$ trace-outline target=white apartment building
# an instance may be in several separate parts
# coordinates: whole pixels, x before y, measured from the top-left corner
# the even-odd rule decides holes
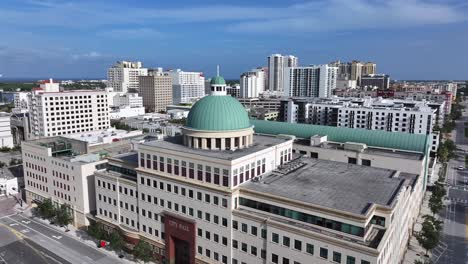
[[[139,91],[139,76],[146,76],[148,73],[148,69],[143,67],[141,62],[118,61],[118,62],[108,69],[107,74],[108,86],[113,88],[117,92],[127,93],[130,90],[135,92]]]
[[[283,87],[285,96],[304,97],[331,97],[336,86],[338,68],[325,65],[316,65],[318,66],[298,67],[287,67],[284,71],[284,80]]]
[[[13,98],[14,107],[12,110],[13,113],[27,113],[29,110],[29,100],[28,100],[30,92],[17,92],[15,93],[14,94],[14,100]]]
[[[250,71],[243,73],[240,77],[240,98],[254,98],[259,97],[260,94],[264,92],[265,88],[265,73],[264,69],[254,69]]]
[[[143,107],[143,101],[142,97],[137,94],[139,93],[128,93],[124,94],[119,94],[113,97],[113,106],[120,107],[120,106],[139,107]]]
[[[285,68],[290,67],[298,67],[298,58],[294,56],[290,55],[284,56],[280,54],[273,54],[268,57],[268,77],[267,75],[268,81],[268,89],[271,91],[280,91],[280,92],[284,91],[284,74]]]
[[[205,96],[205,78],[201,72],[185,72],[179,69],[167,72],[168,75],[172,77],[173,96],[172,96],[174,104],[187,103],[191,103]]]
[[[60,92],[58,84],[51,80],[43,83],[40,88],[34,88],[29,99],[30,110],[29,117],[29,131],[24,132],[28,134],[28,139],[32,139],[42,137],[56,136],[73,133],[77,133],[89,131],[109,128],[110,124],[109,117],[109,110],[107,92],[94,90],[77,90]]]
[[[253,128],[243,107],[233,98],[223,93],[223,85],[218,76],[212,84],[212,95],[199,100],[192,108],[181,137],[140,144],[137,153],[122,154],[110,159],[108,170],[95,173],[97,211],[96,218],[106,230],[119,229],[128,240],[135,244],[142,239],[152,245],[156,263],[227,263],[231,264],[254,263],[314,263],[323,264],[333,262],[371,264],[399,263],[402,259],[420,202],[416,197],[423,192],[421,175],[379,168],[292,156],[293,136],[253,136]]]
[[[4,147],[13,148],[14,146],[13,138],[11,128],[10,121],[11,115],[7,113],[3,112],[0,112],[0,148]]]
[[[432,150],[437,151],[439,139],[439,134],[433,131],[433,127],[438,121],[443,120],[443,105],[422,101],[374,98],[335,98],[328,99],[323,98],[314,100],[289,99],[282,101],[280,109],[280,120],[291,123],[303,123],[330,126],[374,130],[381,130],[393,132],[399,132],[415,134],[431,135],[433,140],[432,145]]]

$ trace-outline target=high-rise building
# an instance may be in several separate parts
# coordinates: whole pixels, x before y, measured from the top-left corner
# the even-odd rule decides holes
[[[14,95],[13,99],[14,107],[12,110],[12,112],[17,114],[20,113],[25,113],[29,111],[29,102],[28,98],[30,93],[28,92],[15,92]]]
[[[376,64],[372,62],[368,62],[364,63],[360,61],[355,60],[351,62],[341,62],[340,60],[329,63],[329,67],[330,66],[338,67],[338,74],[337,79],[343,81],[355,81],[358,86],[360,85],[361,77],[364,75],[372,74],[376,74]]]
[[[139,76],[146,76],[148,72],[147,68],[143,68],[141,62],[137,62],[119,61],[110,68],[109,68],[107,73],[108,81],[108,86],[113,88],[115,92],[127,93],[129,90],[133,92],[139,92]]]
[[[284,70],[284,96],[303,97],[330,97],[333,91],[336,87],[337,67],[332,67],[328,65],[316,65],[318,66],[298,67],[289,67]]]
[[[280,54],[273,54],[268,57],[268,89],[272,91],[283,91],[284,89],[283,85],[284,81],[284,71],[286,67],[298,67],[298,58],[294,56],[290,55],[284,56]]]
[[[10,119],[11,115],[7,113],[3,112],[0,112],[0,147],[4,147],[13,148],[14,146],[13,138],[12,133],[10,122]]]
[[[259,94],[263,92],[265,89],[264,84],[265,86],[265,71],[262,69],[254,69],[250,71],[242,74],[241,73],[240,80],[240,97],[245,98],[252,98],[259,97]]]
[[[147,112],[155,112],[166,111],[166,106],[173,104],[173,78],[160,72],[150,72],[148,76],[140,76],[140,93],[143,98],[143,104]]]
[[[372,62],[365,62],[367,63],[363,63],[362,68],[362,75],[367,75],[376,74],[377,72],[376,68],[376,64]]]
[[[62,135],[73,133],[78,133],[109,128],[110,127],[109,114],[108,96],[106,91],[88,90],[59,91],[59,85],[51,79],[40,84],[40,88],[34,88],[30,96],[29,103],[30,107],[28,139]]]
[[[205,96],[205,79],[202,72],[185,72],[179,69],[175,70],[172,70],[166,73],[172,78],[173,94],[173,104],[188,103],[192,103],[197,100]]]
[[[390,86],[390,79],[389,75],[381,74],[370,74],[366,75],[361,76],[361,82],[360,87],[376,88],[381,89],[388,89]]]

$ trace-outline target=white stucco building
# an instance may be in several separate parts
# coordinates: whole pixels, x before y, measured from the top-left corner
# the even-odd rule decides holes
[[[109,117],[109,110],[107,92],[95,90],[81,90],[67,91],[59,92],[59,83],[54,83],[52,79],[41,84],[41,88],[34,88],[29,99],[30,108],[29,119],[29,131],[24,132],[28,134],[28,139],[32,139],[42,137],[57,136],[67,134],[84,132],[109,128],[110,124]]]
[[[201,72],[186,72],[178,69],[167,72],[168,76],[172,77],[173,96],[172,96],[174,104],[185,103],[191,103],[199,99],[205,95],[205,78]]]
[[[336,86],[338,68],[325,65],[314,65],[316,66],[300,67],[288,67],[284,69],[284,77],[283,84],[285,96],[302,97],[331,97]]]
[[[240,77],[240,98],[254,98],[259,97],[260,94],[264,92],[265,88],[265,73],[264,69],[254,69],[244,73]]]
[[[218,76],[211,80],[211,95],[200,100],[193,107],[179,137],[139,144],[138,151],[118,155],[110,159],[108,170],[95,172],[96,200],[96,219],[106,230],[119,229],[129,242],[136,244],[140,239],[151,243],[156,263],[227,263],[231,264],[254,263],[314,263],[323,264],[332,262],[371,264],[399,263],[402,259],[420,203],[424,186],[421,171],[416,169],[411,172],[341,162],[293,155],[293,136],[282,135],[274,136],[256,135],[244,109],[233,97],[226,96],[224,80]],[[421,162],[427,152],[414,159]],[[391,133],[381,132],[394,138]],[[418,136],[407,134],[412,139]]]
[[[13,138],[11,129],[10,120],[11,116],[9,113],[1,112],[0,113],[0,148],[3,147],[13,148],[14,146]]]
[[[127,93],[129,91],[139,91],[139,76],[146,76],[148,73],[148,69],[143,67],[141,62],[117,61],[112,67],[108,69],[107,74],[108,86],[113,88],[117,92]]]

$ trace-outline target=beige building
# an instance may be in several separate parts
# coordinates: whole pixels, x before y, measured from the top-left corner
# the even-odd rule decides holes
[[[140,76],[140,94],[143,98],[143,105],[145,108],[146,112],[155,112],[166,111],[166,106],[173,104],[172,89],[172,77],[168,76],[160,75],[151,75],[149,76]]]

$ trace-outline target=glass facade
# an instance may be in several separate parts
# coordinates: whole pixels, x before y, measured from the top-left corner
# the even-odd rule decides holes
[[[317,225],[326,228],[357,236],[363,237],[365,232],[364,228],[320,217],[276,206],[264,203],[241,197],[239,198],[240,205],[262,211],[292,219],[310,224]]]

